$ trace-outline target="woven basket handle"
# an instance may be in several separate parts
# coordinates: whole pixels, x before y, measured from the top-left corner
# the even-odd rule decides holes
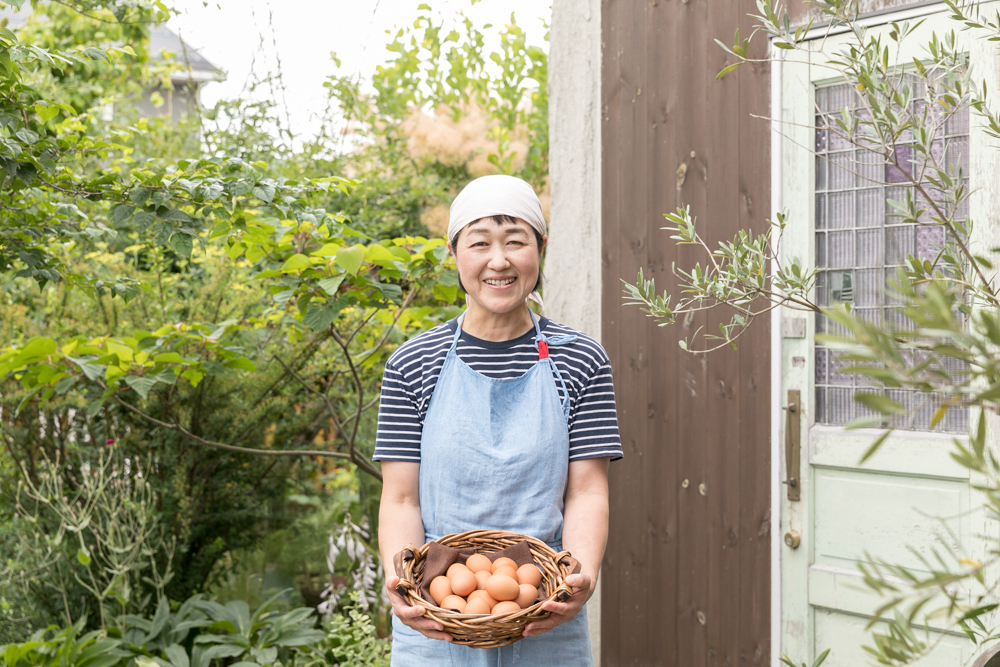
[[[393,564],[396,575],[400,580],[396,587],[396,592],[406,599],[409,592],[414,586],[412,578],[412,573],[413,567],[418,558],[419,548],[412,545],[408,545],[393,556]]]
[[[582,570],[580,562],[576,559],[567,551],[561,551],[556,556],[556,561],[560,569],[563,579],[570,574],[577,574]],[[556,594],[556,601],[561,602],[566,602],[572,595],[572,590],[568,585],[564,584],[557,589]]]

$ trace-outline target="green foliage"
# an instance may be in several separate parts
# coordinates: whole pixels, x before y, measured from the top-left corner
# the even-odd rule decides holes
[[[804,661],[799,665],[798,665],[786,655],[782,654],[780,660],[780,662],[789,667],[809,667]],[[827,649],[820,653],[810,667],[818,667],[823,663],[830,653],[830,649]]]
[[[346,131],[354,149],[332,161],[335,170],[354,175],[360,182],[356,189],[334,200],[338,208],[355,212],[351,220],[374,236],[413,234],[430,224],[436,233],[443,233],[443,226],[426,217],[427,211],[446,204],[472,178],[488,173],[513,173],[526,179],[540,191],[545,190],[548,172],[548,135],[547,52],[541,46],[529,44],[513,17],[498,33],[500,48],[490,53],[485,46],[488,34],[460,14],[454,22],[435,16],[427,6],[411,27],[399,28],[388,45],[390,60],[375,69],[371,93],[353,76],[333,76],[324,84],[329,89],[331,105],[327,129],[315,144],[305,146],[307,153],[322,155],[322,145],[342,142],[341,131]]]
[[[121,645],[118,640],[107,638],[102,631],[92,631],[81,635],[83,620],[62,629],[54,626],[35,632],[27,642],[0,646],[0,665],[6,667],[113,667],[124,662],[124,654],[117,648]]]
[[[311,645],[308,653],[297,658],[296,663],[297,667],[318,667],[322,665],[349,665],[353,667],[388,667],[392,644],[387,640],[378,638],[375,627],[369,615],[361,611],[357,604],[357,594],[352,594],[355,602],[346,608],[346,612],[334,616],[323,623],[324,639]]]

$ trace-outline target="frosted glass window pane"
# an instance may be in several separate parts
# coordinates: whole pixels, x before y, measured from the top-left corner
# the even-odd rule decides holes
[[[826,128],[826,122],[823,116],[818,115],[815,119],[816,126],[815,133],[815,151],[819,153],[827,151],[828,147],[828,132]]]
[[[815,351],[815,382],[820,385],[827,384],[827,357],[828,351],[824,348],[818,347]]]
[[[857,231],[857,256],[856,261],[858,267],[881,267],[883,262],[882,235],[883,231],[880,227],[875,229],[866,229]]]
[[[915,231],[916,243],[916,256],[921,259],[933,261],[944,247],[945,239],[945,231],[943,227],[937,225],[929,226],[925,226],[921,225],[916,227]]]
[[[948,173],[957,175],[959,168],[963,171],[963,176],[968,176],[969,164],[969,152],[968,137],[957,137],[948,140],[945,155]]]
[[[884,174],[884,160],[879,156],[868,150],[860,149],[855,151],[854,156],[854,170],[856,173],[856,187],[861,188],[869,188],[882,183],[882,178]]]
[[[855,207],[854,202],[854,191],[833,193],[829,195],[828,214],[826,228],[837,229],[849,228],[854,226]]]
[[[832,268],[848,268],[854,266],[855,262],[854,249],[854,231],[839,231],[837,232],[829,232],[827,240],[827,254],[828,266]]]
[[[859,269],[854,272],[855,283],[854,286],[854,299],[853,303],[859,308],[880,306],[883,278],[882,268],[875,269]]]
[[[945,131],[949,136],[960,135],[967,135],[969,131],[969,111],[968,107],[962,107],[946,121]]]
[[[816,229],[825,229],[827,225],[827,213],[826,208],[828,195],[818,194],[815,200],[815,225]]]
[[[888,183],[906,183],[911,182],[910,176],[913,172],[912,162],[913,152],[909,145],[902,144],[895,147],[893,161],[885,163],[884,172],[884,181]]]
[[[857,190],[856,194],[856,226],[861,227],[881,227],[884,219],[884,209],[885,205],[883,192],[881,188]]]
[[[901,214],[895,210],[889,202],[893,201],[905,207],[909,188],[897,186],[892,186],[885,189],[885,197],[886,201],[884,209],[886,218],[885,219],[885,224],[896,224],[901,223],[903,219]]]
[[[853,187],[855,178],[853,171],[855,166],[852,162],[852,153],[849,152],[833,153],[830,157],[829,175],[830,189],[837,190]]]
[[[821,159],[815,162],[816,171],[815,188],[817,192],[825,191],[828,189],[827,184],[828,161]]]
[[[815,259],[817,267],[823,267],[827,266],[826,247],[826,234],[820,233],[816,235],[816,257]]]
[[[899,225],[885,228],[885,235],[886,251],[885,260],[886,264],[895,265],[899,265],[903,264],[908,256],[913,253],[914,244],[913,239],[914,225]]]
[[[854,404],[852,388],[829,388],[827,392],[828,423],[835,424],[845,424],[852,419],[853,409]]]

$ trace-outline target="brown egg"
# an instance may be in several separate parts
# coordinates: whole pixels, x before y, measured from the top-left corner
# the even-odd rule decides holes
[[[516,569],[505,565],[503,565],[493,570],[493,575],[500,575],[509,577],[517,581]]]
[[[490,578],[486,584],[485,589],[491,597],[499,601],[512,601],[516,599],[520,592],[519,586],[513,578],[507,576],[494,574]]]
[[[483,590],[478,590],[472,592],[469,596],[469,601],[477,599],[481,599],[485,601],[487,605],[490,609],[497,604],[498,601],[491,597],[487,591]]]
[[[466,564],[469,570],[475,573],[484,570],[488,572],[492,572],[492,562],[485,556],[481,554],[474,554],[468,557]]]
[[[491,607],[483,598],[473,598],[468,601],[464,613],[469,614],[485,615],[491,613]]]
[[[490,570],[481,570],[474,573],[474,575],[477,581],[477,589],[482,590],[485,588],[485,584],[491,575]]]
[[[519,611],[520,609],[516,602],[510,601],[502,601],[493,607],[492,614],[502,614]]]
[[[459,563],[453,563],[448,569],[446,575],[450,578],[454,577],[455,572],[462,571],[469,571],[466,565]]]
[[[534,564],[526,564],[517,569],[516,577],[519,584],[529,584],[537,588],[541,582],[541,572]]]
[[[437,576],[432,580],[429,588],[432,597],[439,607],[442,601],[453,593],[450,580],[444,576]]]
[[[461,569],[454,572],[450,577],[452,591],[459,596],[466,596],[476,590],[478,585],[477,579],[473,573],[467,569]]]
[[[445,609],[449,609],[457,611],[460,613],[464,613],[467,602],[462,598],[455,595],[450,595],[443,599],[439,606]]]
[[[515,601],[516,601],[519,607],[523,609],[532,605],[538,596],[538,592],[535,586],[528,584],[521,584],[519,587],[519,594]]]
[[[506,565],[512,568],[516,571],[517,567],[516,563],[511,559],[506,557],[502,557],[493,561],[491,568],[491,572],[495,573],[498,567]]]

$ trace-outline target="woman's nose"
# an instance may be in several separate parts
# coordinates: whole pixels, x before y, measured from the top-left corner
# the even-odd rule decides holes
[[[509,266],[509,262],[504,251],[503,246],[494,246],[491,251],[488,263],[489,268],[495,270],[499,270],[507,268]]]

